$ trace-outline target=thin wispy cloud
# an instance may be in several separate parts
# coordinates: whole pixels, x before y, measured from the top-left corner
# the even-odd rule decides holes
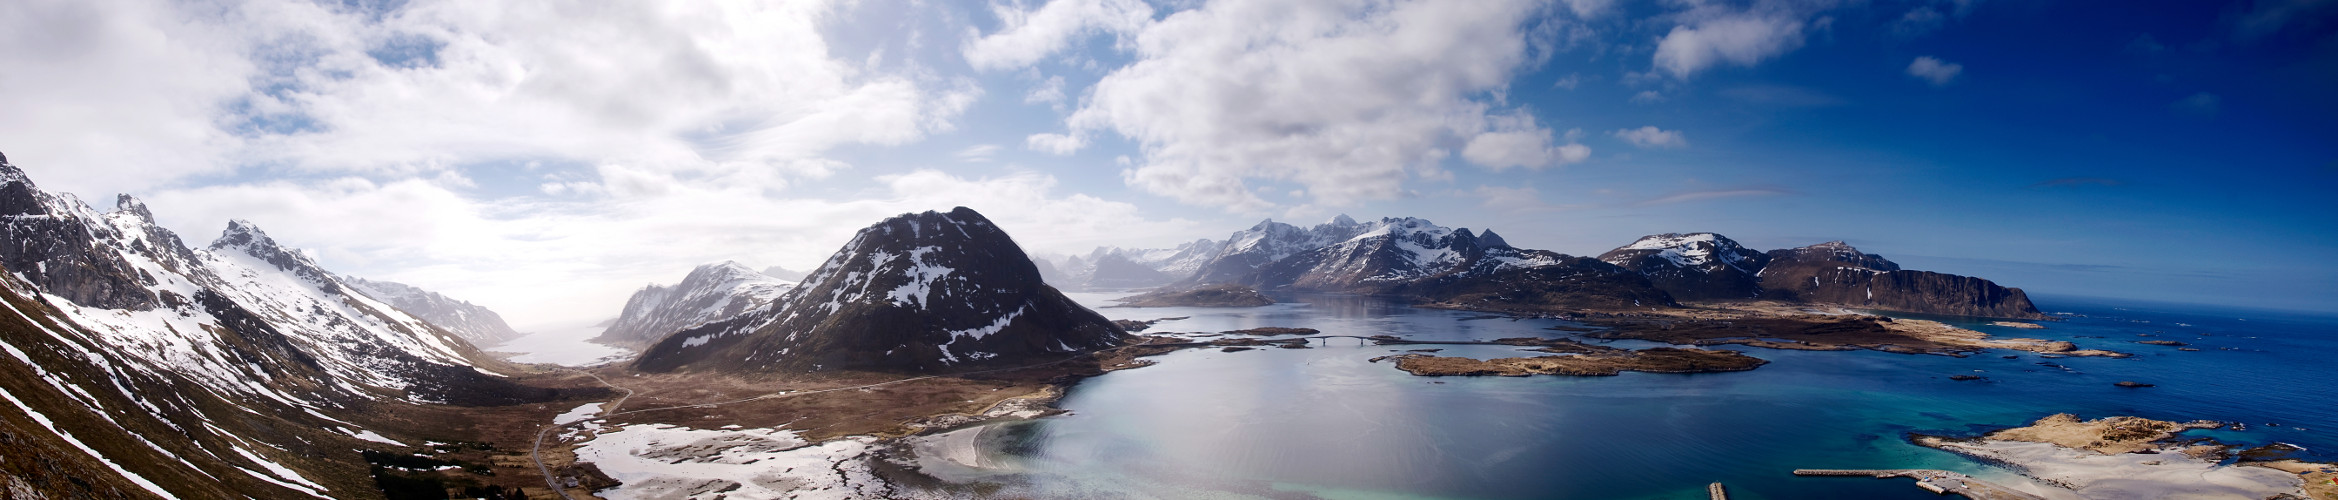
[[[1794,195],[1793,191],[1777,188],[1736,188],[1728,189],[1693,191],[1676,193],[1631,203],[1631,205],[1644,207],[1738,198],[1749,198]]]

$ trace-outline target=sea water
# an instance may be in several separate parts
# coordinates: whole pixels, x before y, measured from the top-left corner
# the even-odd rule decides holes
[[[1903,479],[1805,478],[1790,475],[1796,468],[1922,468],[1955,470],[1994,480],[2020,481],[2009,471],[1907,442],[1912,433],[1966,436],[2023,424],[2053,413],[2244,422],[2248,430],[2195,432],[2235,444],[2291,443],[2307,448],[2304,459],[2338,460],[2338,318],[2307,314],[2048,297],[2039,299],[2044,310],[2068,314],[2043,330],[1997,327],[1975,318],[1931,318],[1997,335],[2073,341],[2082,347],[2135,353],[2134,358],[2046,358],[2027,352],[1987,351],[1964,357],[1855,351],[1795,351],[1729,347],[1772,362],[1754,371],[1705,374],[1626,374],[1612,377],[1417,377],[1369,359],[1410,349],[1443,348],[1437,355],[1483,358],[1542,355],[1511,346],[1374,345],[1355,339],[1316,340],[1309,349],[1185,350],[1152,358],[1159,364],[1083,380],[1061,402],[1068,415],[980,428],[984,469],[928,467],[942,477],[1007,485],[1001,496],[1104,498],[1702,498],[1707,483],[1725,482],[1734,498],[1938,498]],[[1074,294],[1075,298],[1116,320],[1191,316],[1158,324],[1147,332],[1211,332],[1263,326],[1306,327],[1337,335],[1394,335],[1417,340],[1487,340],[1509,337],[1572,337],[1565,322],[1418,308],[1383,299],[1337,295],[1285,296],[1288,303],[1256,308],[1102,308],[1113,294]],[[2200,352],[2133,342],[2174,339]],[[1616,340],[1611,346],[1637,348],[1655,343]],[[2157,387],[2125,388],[2112,385],[2130,379]],[[1963,373],[1987,377],[1979,381],[1949,380]]]

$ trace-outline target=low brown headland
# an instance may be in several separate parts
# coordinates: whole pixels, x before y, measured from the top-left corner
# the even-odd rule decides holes
[[[1191,289],[1161,290],[1118,299],[1119,304],[1111,307],[1256,307],[1274,304],[1276,302],[1251,287],[1233,284],[1224,284]]]

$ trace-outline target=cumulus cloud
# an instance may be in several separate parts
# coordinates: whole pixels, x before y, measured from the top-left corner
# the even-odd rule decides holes
[[[988,70],[1020,68],[1031,65],[1069,46],[1073,40],[1083,35],[1104,32],[1123,34],[1133,33],[1152,23],[1153,9],[1141,0],[1054,0],[1028,10],[1005,4],[994,4],[991,10],[1000,21],[1001,29],[986,36],[977,31],[970,31],[961,51],[964,58],[975,68]]]
[[[1782,12],[1737,12],[1721,11],[1714,7],[1705,7],[1685,13],[1687,20],[1671,29],[1659,42],[1653,60],[1655,67],[1677,78],[1686,78],[1699,71],[1722,64],[1750,66],[1801,47],[1804,42],[1805,23],[1793,15]]]
[[[1629,101],[1636,104],[1651,104],[1664,102],[1666,98],[1661,92],[1654,90],[1646,90],[1637,93],[1632,96]]]
[[[918,70],[881,71],[865,62],[833,59],[819,28],[837,10],[829,2],[772,0],[662,5],[606,3],[572,6],[519,2],[411,1],[383,11],[294,0],[257,0],[224,5],[200,13],[128,0],[117,5],[31,0],[8,4],[28,14],[0,16],[14,34],[69,28],[80,36],[40,37],[54,42],[0,45],[0,60],[42,78],[8,80],[0,129],[39,145],[21,157],[107,177],[161,183],[183,176],[257,164],[329,175],[344,173],[402,175],[488,161],[556,160],[577,163],[613,162],[668,172],[785,181],[767,171],[820,174],[837,166],[818,157],[842,144],[900,145],[952,127],[951,121],[982,93],[970,78],[942,78]],[[144,186],[116,183],[98,189],[134,190]]]
[[[1613,135],[1635,146],[1646,149],[1665,148],[1683,148],[1689,146],[1682,132],[1662,130],[1654,126],[1644,126],[1636,129],[1625,129],[1612,131]]]
[[[1962,64],[1947,62],[1931,56],[1921,56],[1914,59],[1905,71],[1908,75],[1923,80],[1936,87],[1943,87],[1953,82],[1961,73],[1963,69]]]
[[[1220,2],[1170,15],[1134,36],[1135,61],[1102,77],[1068,120],[1069,133],[1032,136],[1033,148],[1056,151],[1077,146],[1082,133],[1113,132],[1137,142],[1143,155],[1122,175],[1127,184],[1190,203],[1257,213],[1277,206],[1249,186],[1253,180],[1287,181],[1303,186],[1312,203],[1334,206],[1401,195],[1409,179],[1446,179],[1440,163],[1461,148],[1465,160],[1494,162],[1494,167],[1551,165],[1589,154],[1587,148],[1550,145],[1549,130],[1507,119],[1486,96],[1503,89],[1528,58],[1522,24],[1542,6],[1521,0],[1471,2],[1314,0],[1295,2]]]

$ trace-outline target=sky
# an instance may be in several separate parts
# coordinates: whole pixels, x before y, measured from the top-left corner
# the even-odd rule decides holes
[[[899,213],[968,206],[990,216],[1034,254],[1080,254],[1099,246],[1158,247],[1225,235],[1269,218],[1308,226],[1336,216],[1425,218],[1447,226],[1497,230],[1514,245],[1592,256],[1650,233],[1716,231],[1760,250],[1842,240],[1915,269],[1977,275],[2039,294],[2330,311],[2338,306],[2338,0],[2129,1],[1529,0],[1186,0],[352,1],[12,0],[0,4],[0,149],[44,188],[99,202],[132,193],[192,245],[208,244],[232,218],[249,220],[340,273],[413,284],[494,308],[523,331],[613,318],[630,292],[720,260],[804,270],[823,260],[860,228]]]

